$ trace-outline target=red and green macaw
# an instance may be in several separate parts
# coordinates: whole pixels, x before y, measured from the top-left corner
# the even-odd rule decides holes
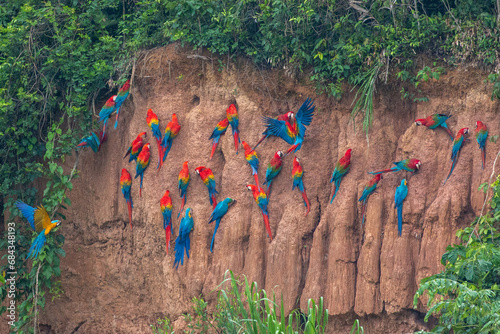
[[[210,247],[210,252],[213,252],[213,247],[215,236],[222,218],[227,212],[229,208],[229,206],[236,203],[236,200],[235,200],[231,198],[227,198],[217,204],[212,213],[210,217],[208,222],[209,224],[214,221],[215,221],[215,227]]]
[[[38,256],[46,240],[46,236],[50,233],[51,230],[61,225],[59,220],[50,221],[51,220],[45,208],[41,205],[36,208],[30,206],[21,201],[17,200],[15,204],[17,208],[21,211],[22,215],[28,220],[32,229],[37,233],[39,233],[35,240],[33,242],[30,248],[26,260],[30,257],[36,259]]]
[[[238,147],[240,142],[239,135],[239,131],[238,127],[239,119],[238,112],[235,105],[231,104],[227,109],[226,112],[227,118],[232,128],[232,132],[234,139],[235,144],[236,154],[238,154]]]
[[[210,159],[211,160],[218,144],[220,137],[221,136],[225,133],[229,124],[229,121],[227,117],[221,121],[217,124],[211,135],[209,139],[213,139],[212,148],[211,152]]]
[[[147,118],[146,118],[148,126],[150,127],[156,140],[158,151],[158,169],[160,166],[161,161],[162,163],[162,151],[163,153],[161,142],[162,144],[162,137],[159,125],[159,121],[157,115],[151,110],[153,109],[148,109],[147,114]]]
[[[475,136],[481,150],[482,156],[482,169],[484,169],[485,161],[485,145],[488,134],[488,130],[485,124],[484,125],[481,121],[477,121],[476,123]]]
[[[178,121],[178,120],[176,113],[172,114],[172,121],[168,123],[165,129],[165,134],[162,142],[163,152],[162,165],[168,154],[172,146],[173,140],[178,134],[181,128],[181,127]]]
[[[103,137],[105,134],[107,122],[109,118],[116,109],[116,102],[117,95],[112,95],[106,102],[102,108],[99,114],[100,120],[100,122],[103,122]]]
[[[245,158],[252,170],[252,173],[255,179],[256,185],[259,185],[258,174],[259,162],[257,154],[245,141],[242,141],[242,144],[245,151]]]
[[[178,187],[180,196],[182,200],[182,202],[180,210],[177,217],[178,219],[181,212],[182,212],[186,201],[186,197],[188,185],[190,180],[190,177],[188,165],[188,161],[185,161],[181,170],[178,177]]]
[[[260,209],[261,209],[264,220],[266,230],[270,238],[270,242],[273,239],[269,221],[269,216],[267,208],[268,204],[268,199],[264,191],[257,185],[247,185],[247,189],[251,191],[254,198]]]
[[[194,222],[192,216],[191,209],[187,207],[185,214],[180,223],[178,236],[175,243],[175,257],[174,266],[178,270],[179,261],[183,266],[184,256],[184,249],[189,259],[190,242],[189,233],[193,230],[194,226]]]
[[[137,157],[142,149],[144,145],[143,139],[144,140],[143,136],[147,138],[147,133],[145,132],[141,132],[132,142],[125,155],[124,158],[128,155],[130,154],[129,161],[130,162],[134,160],[137,160]]]
[[[115,101],[116,107],[116,119],[114,127],[116,129],[118,122],[119,114],[119,110],[122,104],[128,96],[129,94],[130,85],[130,81],[128,79],[123,86],[120,89],[117,94],[117,97]]]
[[[401,236],[402,232],[402,220],[403,202],[407,196],[408,192],[407,182],[405,178],[401,182],[400,186],[397,187],[395,194],[395,208],[397,209],[398,223],[398,236]]]
[[[137,178],[140,174],[140,197],[142,197],[142,190],[143,178],[145,169],[149,166],[150,160],[150,144],[146,143],[143,147],[137,158],[136,165],[136,173],[135,178]]]
[[[217,204],[217,202],[215,194],[217,194],[216,188],[216,184],[213,172],[212,173],[211,169],[202,166],[195,168],[195,171],[201,178],[204,184],[207,186],[209,195],[210,203],[215,208]]]
[[[391,172],[396,172],[402,170],[410,171],[413,174],[418,171],[421,166],[421,161],[417,159],[407,159],[396,162],[392,162],[395,166],[389,169],[382,170],[378,171],[368,172],[370,174],[374,174],[374,175],[386,173]]]
[[[297,186],[300,191],[302,195],[304,202],[305,205],[307,209],[305,216],[309,213],[310,209],[310,205],[307,196],[305,188],[303,182],[303,170],[299,160],[296,156],[293,162],[293,166],[292,173],[293,181],[292,192]]]
[[[315,107],[314,102],[308,97],[294,117],[288,118],[293,122],[280,120],[267,117],[263,117],[267,127],[266,132],[271,135],[277,136],[281,138],[291,145],[286,154],[300,150],[305,134],[306,126],[309,126],[312,120]]]
[[[168,256],[168,251],[170,244],[171,235],[172,227],[172,221],[171,217],[172,211],[172,203],[170,195],[169,190],[166,190],[165,194],[163,196],[160,201],[160,206],[163,218],[163,226],[165,230],[166,238],[166,253]]]
[[[435,129],[439,127],[441,127],[445,129],[452,140],[454,139],[454,135],[448,127],[445,121],[453,115],[437,114],[433,114],[424,119],[419,119],[415,120],[415,124],[418,126],[423,125],[430,129]]]
[[[132,179],[130,174],[127,169],[123,168],[121,172],[120,183],[122,192],[126,201],[128,208],[129,220],[131,231],[132,229],[132,215],[133,203],[131,195],[131,191]]]
[[[350,163],[351,153],[352,149],[348,149],[345,153],[345,154],[337,163],[331,177],[330,183],[334,182],[335,190],[332,196],[330,203],[331,204],[336,196],[338,190],[343,176],[348,173],[350,167]]]
[[[455,167],[457,160],[458,160],[459,152],[461,148],[466,135],[468,134],[469,130],[468,128],[462,128],[457,134],[452,144],[452,153],[451,157],[452,163],[449,173],[443,184],[444,185],[447,181],[451,175]]]
[[[294,112],[290,111],[288,113],[282,114],[277,117],[273,118],[276,120],[285,122],[285,125],[288,121],[288,124],[294,124]],[[266,139],[270,136],[272,135],[269,130],[269,123],[265,120],[268,118],[263,118],[266,123],[266,129],[263,133],[262,132],[263,136],[254,147],[253,150],[254,150]],[[294,142],[290,143],[291,144]],[[291,125],[290,126],[291,129]]]
[[[100,140],[98,136],[93,132],[92,131],[90,135],[83,138],[82,138],[81,142],[77,145],[77,149],[78,147],[82,148],[89,147],[96,153],[99,151],[100,145]]]
[[[283,152],[281,151],[277,151],[274,156],[269,163],[267,167],[266,174],[266,179],[263,184],[268,184],[267,194],[267,198],[269,198],[271,190],[272,182],[276,176],[280,173],[282,166],[282,160],[284,156]]]
[[[367,199],[375,190],[379,181],[383,178],[381,174],[376,174],[369,182],[365,187],[361,196],[358,201],[363,202],[362,205],[362,226],[364,223],[365,211],[366,207],[366,203]]]

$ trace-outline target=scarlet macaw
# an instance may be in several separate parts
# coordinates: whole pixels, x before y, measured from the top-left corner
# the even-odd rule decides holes
[[[172,228],[172,221],[171,217],[172,211],[172,202],[169,194],[169,190],[166,190],[165,195],[161,198],[160,202],[160,206],[163,218],[163,226],[165,230],[166,238],[166,253],[168,256],[168,250],[170,245],[170,241]]]
[[[235,144],[236,154],[238,154],[238,144],[240,143],[239,134],[238,123],[239,125],[239,119],[238,112],[235,105],[231,104],[227,109],[226,112],[227,118],[229,122],[231,125]]]
[[[268,203],[268,199],[264,191],[259,187],[255,185],[247,185],[247,189],[251,191],[254,198],[260,209],[261,209],[264,220],[266,230],[270,238],[270,242],[273,239],[270,226],[269,219],[269,215],[267,209]]]
[[[227,117],[221,121],[217,124],[211,135],[209,139],[213,139],[212,148],[211,152],[210,159],[211,160],[218,144],[220,137],[221,136],[225,133],[229,124]]]
[[[201,178],[204,184],[207,186],[209,195],[210,203],[215,208],[217,204],[217,200],[216,199],[215,194],[218,193],[215,188],[216,188],[216,185],[214,175],[211,169],[202,166],[195,168],[195,171]]]
[[[143,138],[141,137],[147,137],[147,133],[145,132],[141,132],[132,142],[125,155],[124,158],[128,155],[130,154],[129,161],[130,162],[133,160],[137,160],[137,157],[142,149],[144,145]]]
[[[145,169],[149,166],[150,160],[150,144],[146,143],[139,154],[137,158],[136,165],[136,173],[135,178],[137,178],[140,174],[140,197],[142,197],[142,190],[143,178]]]
[[[401,236],[402,232],[402,218],[403,202],[407,196],[408,192],[407,182],[405,178],[401,182],[400,186],[397,187],[395,194],[395,208],[397,209],[398,223],[398,236]]]
[[[178,134],[181,128],[181,127],[178,121],[178,120],[176,113],[172,114],[172,121],[168,123],[165,129],[165,134],[162,143],[163,152],[162,165],[166,158],[171,148],[173,141],[173,140]]]
[[[453,141],[454,137],[454,136],[450,129],[448,127],[445,121],[453,115],[437,114],[433,114],[424,119],[419,119],[415,120],[415,124],[418,126],[423,125],[430,129],[435,129],[440,126],[444,128],[447,132]]]
[[[191,209],[187,208],[184,216],[181,221],[179,228],[179,233],[175,245],[175,257],[174,266],[178,270],[179,261],[183,266],[184,256],[184,249],[189,259],[190,242],[189,233],[193,230],[194,226],[194,222],[192,216]]]
[[[190,177],[188,165],[188,161],[185,161],[181,170],[178,177],[178,187],[180,196],[182,200],[182,202],[180,210],[177,217],[178,219],[181,212],[182,212],[186,201],[186,197],[187,189],[190,179]]]
[[[115,105],[116,111],[116,119],[114,127],[116,129],[118,122],[119,114],[119,110],[122,104],[128,96],[129,95],[130,83],[128,79],[123,86],[120,89],[117,94],[117,97],[115,102],[116,106]]]
[[[382,170],[378,171],[368,172],[370,174],[374,174],[374,175],[391,172],[396,172],[402,170],[410,171],[413,174],[418,171],[421,165],[421,164],[420,160],[416,159],[407,159],[392,163],[396,166],[389,169]]]
[[[278,121],[282,121],[286,123],[287,121],[289,124],[293,124],[294,120],[294,114],[291,110],[288,113],[282,114],[275,118]],[[269,124],[266,117],[262,118],[266,124],[266,129],[263,133],[262,132],[263,136],[254,147],[253,150],[254,150],[266,139],[270,136],[271,136],[269,129]]]
[[[122,192],[126,201],[128,208],[130,227],[132,231],[132,213],[133,203],[131,195],[131,189],[132,181],[131,176],[127,169],[123,168],[121,172],[120,183]]]
[[[227,198],[217,204],[212,213],[210,217],[208,222],[209,224],[214,221],[215,221],[215,227],[211,243],[210,250],[212,253],[213,251],[213,247],[215,235],[219,226],[221,218],[228,212],[229,206],[236,203],[236,200],[235,200],[231,198]]]
[[[157,115],[151,110],[153,109],[148,109],[147,114],[147,118],[146,118],[148,126],[150,127],[156,140],[158,151],[158,169],[160,166],[160,164],[162,160],[162,152],[163,152],[161,144],[162,140],[162,137],[161,132],[159,126],[159,121]]]
[[[366,205],[367,198],[371,195],[376,188],[378,183],[382,178],[382,174],[376,174],[369,182],[365,187],[361,196],[358,201],[362,201],[362,226],[364,222],[364,221]]]
[[[99,150],[100,144],[100,140],[98,136],[93,132],[90,133],[92,134],[81,139],[81,142],[76,146],[82,148],[86,147],[90,147],[96,154]]]
[[[106,102],[102,108],[99,114],[100,119],[100,123],[102,120],[103,124],[103,137],[104,137],[106,129],[107,122],[109,118],[116,109],[116,102],[117,95],[112,95]]]
[[[34,259],[37,258],[46,240],[46,235],[48,235],[53,228],[60,226],[60,221],[58,220],[51,221],[49,216],[45,208],[41,205],[36,208],[31,207],[23,202],[18,200],[15,204],[17,208],[21,211],[22,215],[28,220],[32,229],[39,234],[33,242],[29,250],[28,254],[26,258],[27,260],[30,256]]]
[[[458,160],[459,152],[463,143],[466,134],[467,135],[469,131],[469,129],[467,128],[462,128],[457,134],[452,144],[452,153],[451,157],[452,163],[449,173],[443,184],[444,185],[447,181],[451,175],[453,171],[457,161]]]
[[[305,188],[303,182],[302,177],[303,179],[303,169],[298,158],[296,156],[294,159],[292,172],[293,182],[292,190],[294,190],[297,186],[300,191],[302,195],[304,202],[305,205],[307,209],[305,216],[309,213],[310,209],[310,205],[307,196]]]
[[[481,121],[477,121],[476,123],[475,136],[481,150],[482,156],[482,169],[484,169],[485,161],[485,145],[488,134],[488,130],[485,124],[484,125]]]
[[[258,174],[259,162],[257,154],[245,141],[242,141],[242,144],[245,151],[245,158],[252,170],[252,173],[255,179],[256,185],[259,185]]]
[[[345,154],[337,163],[331,177],[330,183],[334,182],[335,190],[332,196],[330,204],[332,203],[334,198],[335,198],[341,182],[343,176],[348,173],[350,165],[350,163],[351,153],[352,149],[348,149],[345,153]]]
[[[274,156],[269,163],[267,167],[266,174],[266,179],[263,184],[268,184],[267,194],[266,194],[268,199],[269,198],[271,190],[272,182],[276,176],[280,173],[282,166],[282,160],[283,156],[284,156],[282,151],[277,151]]]

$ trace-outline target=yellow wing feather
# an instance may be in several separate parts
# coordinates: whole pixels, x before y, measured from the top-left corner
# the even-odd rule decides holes
[[[51,225],[51,221],[49,216],[45,208],[41,205],[39,206],[38,206],[34,212],[34,215],[35,227],[37,234]]]

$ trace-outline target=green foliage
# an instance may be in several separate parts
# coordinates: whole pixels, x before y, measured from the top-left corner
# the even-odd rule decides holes
[[[356,319],[352,327],[350,334],[364,334],[364,329],[361,325],[360,327],[359,321],[360,320]]]
[[[193,298],[193,314],[183,315],[189,330],[184,333],[209,333],[213,331],[219,333],[246,333],[251,334],[280,333],[287,334],[304,333],[308,334],[325,333],[328,322],[328,310],[323,307],[323,297],[317,305],[314,300],[309,299],[307,315],[298,310],[294,310],[286,317],[283,302],[277,305],[274,294],[272,300],[268,298],[266,291],[262,289],[258,291],[256,282],[249,283],[245,276],[244,283],[235,278],[232,272],[228,270],[229,277],[218,286],[229,285],[227,290],[223,288],[217,291],[218,296],[216,310],[213,314],[208,314],[207,303],[201,298]],[[169,319],[165,318],[157,320],[157,325],[151,325],[155,334],[168,333],[173,333],[173,328]]]
[[[414,306],[416,307],[418,300],[425,292],[428,297],[427,307],[429,308],[425,318],[426,322],[431,315],[439,316],[439,324],[433,328],[432,333],[473,333],[500,333],[500,233],[498,229],[500,217],[500,176],[491,186],[494,195],[490,203],[491,211],[485,215],[475,219],[470,226],[457,232],[457,236],[463,243],[448,246],[442,257],[441,261],[445,268],[443,272],[423,279],[414,298]]]

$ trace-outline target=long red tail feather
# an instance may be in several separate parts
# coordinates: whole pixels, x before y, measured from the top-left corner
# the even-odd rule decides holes
[[[163,150],[161,144],[162,143],[158,140],[156,140],[157,144],[158,152],[158,170],[163,164]]]
[[[264,135],[253,148],[254,151],[267,137],[267,135]]]
[[[259,185],[259,183],[258,174],[254,174],[254,178],[256,182],[257,188]]]
[[[485,159],[486,157],[485,152],[485,148],[483,148],[485,147],[481,148],[482,154],[482,169],[484,169],[485,163]]]
[[[268,215],[262,213],[264,220],[266,230],[270,238],[270,241],[274,240],[273,239],[271,230],[270,226],[269,219]]]
[[[301,192],[302,194],[303,199],[305,203],[307,210],[305,215],[306,217],[310,210],[310,205],[308,199],[305,189],[303,189],[305,190]]]
[[[215,208],[217,204],[217,202],[216,197],[214,192],[211,196],[212,196],[213,209],[215,209]]]
[[[129,217],[130,227],[132,231],[132,203],[131,201],[127,201],[128,209]]]
[[[238,154],[239,138],[239,132],[235,132],[234,134],[234,138],[235,144],[236,154]]]
[[[165,230],[166,236],[166,253],[168,256],[168,251],[170,246],[171,230],[171,228],[169,224]]]
[[[211,160],[217,147],[218,143],[219,142],[214,142],[212,146],[211,154],[210,156],[210,160]]]

